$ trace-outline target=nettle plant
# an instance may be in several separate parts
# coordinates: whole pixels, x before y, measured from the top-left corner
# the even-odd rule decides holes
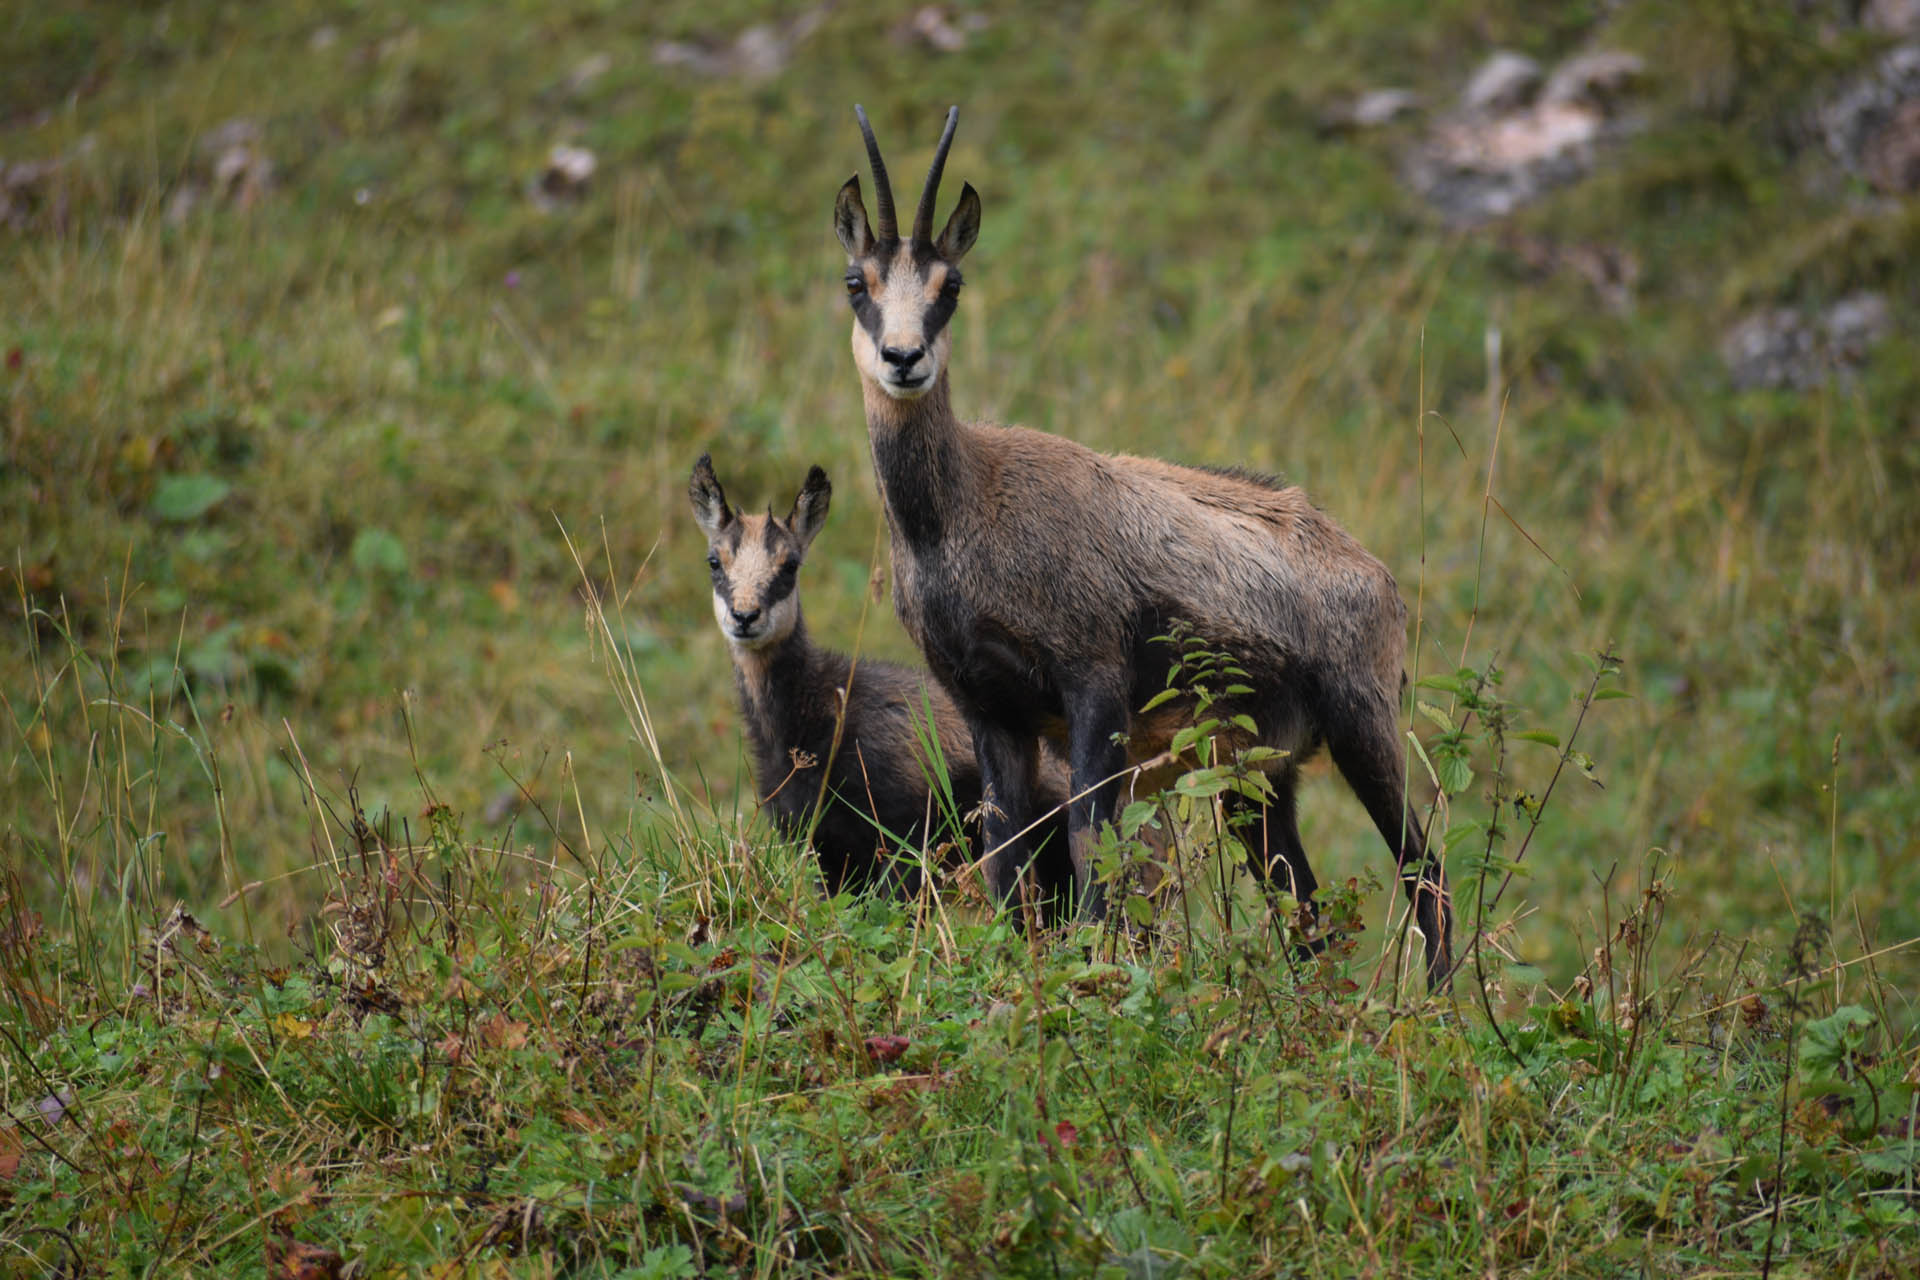
[[[1233,868],[1256,854],[1243,832],[1277,796],[1268,772],[1287,758],[1288,751],[1258,744],[1259,730],[1252,716],[1235,708],[1238,700],[1254,693],[1248,674],[1230,653],[1214,648],[1187,623],[1178,619],[1151,643],[1172,649],[1164,687],[1138,710],[1142,717],[1167,704],[1185,699],[1192,719],[1171,738],[1162,761],[1180,770],[1165,790],[1125,804],[1116,827],[1103,834],[1095,861],[1096,873],[1122,901],[1126,922],[1142,929],[1154,924],[1158,887],[1167,884],[1170,869],[1183,892],[1187,889],[1175,859],[1174,830],[1204,830],[1224,855],[1215,861],[1222,925],[1232,928]],[[1301,896],[1259,878],[1278,919],[1291,920],[1301,908]],[[1230,808],[1222,802],[1231,795],[1253,802],[1251,807]],[[1145,776],[1165,776],[1150,764],[1140,770]]]
[[[1409,732],[1409,747],[1436,793],[1430,817],[1452,869],[1471,887],[1470,915],[1474,929],[1460,957],[1472,956],[1484,986],[1487,974],[1484,942],[1493,931],[1488,922],[1514,879],[1525,874],[1524,860],[1563,776],[1570,768],[1597,787],[1602,786],[1594,759],[1575,745],[1594,705],[1630,696],[1615,683],[1622,669],[1620,657],[1610,647],[1584,656],[1591,670],[1565,743],[1550,730],[1521,727],[1522,711],[1500,693],[1505,674],[1495,657],[1479,668],[1463,666],[1452,673],[1428,675],[1415,682],[1415,711],[1438,731],[1425,741]],[[1511,751],[1513,743],[1533,743],[1558,753],[1556,763],[1544,787],[1536,795],[1517,778]],[[1484,780],[1475,805],[1469,794],[1477,780]]]
[[[1537,970],[1511,959],[1511,922],[1497,923],[1496,913],[1513,881],[1528,874],[1524,860],[1563,778],[1573,772],[1600,788],[1599,766],[1576,744],[1596,704],[1630,696],[1617,682],[1623,666],[1610,647],[1584,656],[1589,672],[1564,741],[1553,731],[1525,726],[1526,712],[1502,694],[1505,673],[1498,659],[1423,677],[1412,685],[1413,711],[1432,728],[1425,738],[1407,732],[1408,774],[1425,780],[1433,797],[1423,814],[1424,837],[1444,852],[1473,930],[1456,963],[1471,963],[1482,991],[1508,981],[1534,986],[1543,979]],[[1207,887],[1223,930],[1234,928],[1234,872],[1261,842],[1244,829],[1275,796],[1270,774],[1287,753],[1258,744],[1257,725],[1236,703],[1251,691],[1243,666],[1181,621],[1153,641],[1172,650],[1165,687],[1140,709],[1140,715],[1184,699],[1192,720],[1174,737],[1161,760],[1141,766],[1140,776],[1171,780],[1163,789],[1128,802],[1100,845],[1095,869],[1121,903],[1126,923],[1144,930],[1154,925],[1164,906],[1163,885],[1192,892],[1176,846],[1211,847],[1221,855],[1205,862],[1218,879]],[[1265,885],[1270,924],[1297,955],[1312,952],[1346,935],[1338,950],[1350,953],[1361,928],[1358,900],[1377,886],[1369,876],[1333,885]],[[1515,744],[1528,744],[1555,753],[1551,773],[1537,791],[1524,780],[1540,770],[1516,767]],[[1403,944],[1411,920],[1399,911],[1395,942]],[[1235,795],[1256,803],[1245,807],[1224,803]]]

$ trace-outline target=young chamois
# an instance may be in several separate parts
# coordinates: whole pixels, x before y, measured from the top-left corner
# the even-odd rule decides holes
[[[1089,867],[1093,833],[1114,817],[1122,781],[1132,767],[1159,760],[1192,708],[1174,702],[1137,714],[1165,684],[1173,647],[1155,642],[1179,620],[1250,673],[1252,691],[1227,710],[1252,716],[1261,744],[1287,753],[1268,768],[1274,795],[1264,807],[1235,796],[1256,874],[1310,902],[1317,885],[1298,835],[1294,796],[1299,767],[1324,744],[1392,851],[1423,937],[1430,984],[1443,986],[1451,969],[1451,912],[1442,872],[1404,795],[1396,706],[1403,679],[1406,611],[1389,570],[1297,489],[1256,476],[1098,453],[1050,433],[959,421],[948,390],[949,323],[961,292],[960,261],[978,237],[981,201],[969,184],[940,234],[932,229],[939,183],[959,112],[951,109],[907,237],[899,234],[885,166],[864,111],[856,107],[874,180],[879,226],[870,227],[856,174],[839,189],[833,225],[847,256],[846,285],[873,460],[890,532],[895,609],[968,723],[985,786],[989,884],[1006,895],[1031,854],[1019,833],[1037,811],[1038,739],[1062,745],[1071,773],[1071,853],[1082,912],[1098,919],[1105,905]]]
[[[797,589],[797,573],[828,512],[831,487],[822,469],[813,466],[786,520],[731,510],[706,454],[693,468],[688,492],[696,520],[707,538],[715,617],[730,648],[758,791],[781,832],[791,838],[809,834],[829,893],[882,887],[908,897],[919,890],[918,864],[892,851],[936,847],[957,814],[978,847],[981,782],[971,737],[952,701],[920,671],[875,660],[860,660],[814,646],[807,634]],[[1057,765],[1038,795],[1036,814],[1059,807],[1033,834],[1043,840],[1033,889],[1048,917],[1063,911],[1074,878],[1067,851],[1064,773]],[[925,747],[929,715],[951,785],[951,814],[930,783],[933,772]]]

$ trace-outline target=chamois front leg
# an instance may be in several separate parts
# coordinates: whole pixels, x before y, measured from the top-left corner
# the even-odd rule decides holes
[[[1032,851],[1042,831],[1026,831],[1037,819],[1038,765],[1038,740],[1008,729],[996,723],[969,716],[969,726],[981,775],[984,810],[982,824],[986,878],[995,900],[1008,904],[1023,887],[1037,903],[1040,893],[1031,871]]]
[[[1125,697],[1104,689],[1088,688],[1070,692],[1065,700],[1068,725],[1068,750],[1072,801],[1069,816],[1070,850],[1082,920],[1096,921],[1105,918],[1105,890],[1095,877],[1094,854],[1099,831],[1118,816],[1117,806],[1128,761],[1127,750],[1116,738],[1127,730],[1130,717]]]

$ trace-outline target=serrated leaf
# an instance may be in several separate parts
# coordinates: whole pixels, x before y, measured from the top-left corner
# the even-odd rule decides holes
[[[160,519],[177,522],[194,520],[205,514],[229,495],[231,488],[227,481],[217,476],[202,474],[167,475],[158,482],[150,504],[151,512]]]
[[[1138,895],[1131,895],[1124,901],[1123,910],[1128,921],[1135,926],[1143,928],[1151,925],[1154,913],[1151,902],[1148,898]]]
[[[1424,677],[1416,682],[1416,687],[1436,689],[1464,696],[1468,691],[1467,684],[1455,676],[1441,674]]]
[[[1806,1023],[1801,1029],[1799,1071],[1803,1078],[1812,1078],[1818,1075],[1841,1075],[1847,1063],[1864,1045],[1867,1031],[1876,1023],[1873,1015],[1858,1005],[1846,1005],[1835,1010],[1832,1015]]]
[[[1212,798],[1226,791],[1231,785],[1233,780],[1230,773],[1223,768],[1186,773],[1176,781],[1174,789],[1177,795],[1194,799]]]
[[[1472,768],[1463,756],[1449,753],[1441,756],[1435,763],[1438,775],[1438,785],[1449,795],[1459,795],[1471,785],[1474,775]]]
[[[1274,794],[1273,786],[1264,774],[1256,772],[1248,775],[1234,777],[1230,782],[1230,788],[1237,793],[1251,800],[1262,803],[1268,802]]]
[[[1171,701],[1180,695],[1181,691],[1177,688],[1167,688],[1157,693],[1144,704],[1140,709],[1143,714]]]
[[[1549,731],[1536,729],[1522,731],[1511,735],[1514,739],[1539,743],[1556,748],[1560,745],[1557,736]]]
[[[1152,801],[1135,801],[1124,807],[1120,819],[1120,827],[1124,836],[1131,837],[1156,817],[1157,807]]]
[[[1592,695],[1592,702],[1599,702],[1618,699],[1632,698],[1631,694],[1627,691],[1615,688],[1599,689]]]
[[[1225,687],[1222,691],[1222,695],[1227,697],[1250,696],[1256,691],[1250,686],[1243,683],[1233,683]]]
[[[1244,714],[1239,714],[1231,717],[1230,722],[1234,726],[1242,729],[1249,734],[1258,734],[1257,725],[1251,716]]]
[[[1446,711],[1429,702],[1422,700],[1416,702],[1416,710],[1445,733],[1453,733],[1457,731],[1454,721]]]

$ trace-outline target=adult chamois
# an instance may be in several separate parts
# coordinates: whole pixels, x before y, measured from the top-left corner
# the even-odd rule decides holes
[[[950,323],[963,285],[959,264],[978,236],[981,200],[969,183],[939,235],[933,229],[937,192],[959,112],[951,109],[907,236],[900,235],[885,166],[865,112],[856,106],[874,181],[878,226],[869,225],[857,173],[839,189],[833,227],[848,257],[845,282],[876,478],[889,524],[895,610],[967,720],[986,790],[989,882],[1004,898],[1031,854],[1020,833],[1037,811],[1038,739],[1062,745],[1071,773],[1070,849],[1083,913],[1098,919],[1105,903],[1090,875],[1091,835],[1112,818],[1127,770],[1161,755],[1192,708],[1174,702],[1137,714],[1165,685],[1173,647],[1154,642],[1181,622],[1247,670],[1252,691],[1230,709],[1253,717],[1260,743],[1287,753],[1268,768],[1274,794],[1247,830],[1254,872],[1310,903],[1317,884],[1296,829],[1295,790],[1299,766],[1323,743],[1392,851],[1423,937],[1430,985],[1443,986],[1451,970],[1451,911],[1442,872],[1405,797],[1395,704],[1404,682],[1405,608],[1389,570],[1296,488],[1238,472],[1201,470],[1140,457],[1103,455],[1057,435],[958,420],[949,390]]]
[[[978,848],[981,781],[969,730],[951,700],[922,671],[866,658],[856,665],[845,655],[814,646],[806,630],[796,583],[801,564],[828,511],[832,487],[821,467],[812,467],[787,519],[731,510],[707,454],[693,468],[688,491],[696,521],[706,536],[715,617],[730,649],[758,792],[783,835],[810,837],[828,892],[882,888],[911,897],[920,887],[918,862],[894,852],[936,844],[958,816]],[[1040,789],[1038,813],[1056,810],[1034,833],[1043,840],[1033,888],[1046,916],[1062,912],[1074,878],[1067,851],[1064,770],[1056,764]],[[928,719],[947,771],[950,796],[936,796],[927,745]]]

